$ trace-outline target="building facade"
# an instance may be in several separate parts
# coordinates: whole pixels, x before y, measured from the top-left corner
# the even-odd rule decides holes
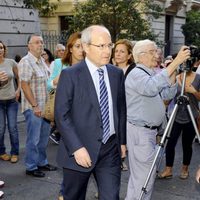
[[[83,2],[88,0],[60,0],[59,2],[56,0],[49,0],[52,2],[58,2],[58,7],[53,15],[49,17],[38,17],[38,12],[32,9],[25,8],[23,4],[23,0],[0,0],[0,24],[2,28],[0,32],[0,37],[3,42],[8,46],[8,57],[14,58],[15,54],[20,54],[22,57],[27,51],[27,39],[30,34],[40,32],[58,36],[67,31],[69,24],[70,19],[73,15],[73,9],[77,2]],[[182,32],[181,26],[185,23],[186,12],[192,9],[199,10],[200,8],[200,0],[159,0],[157,1],[163,9],[163,12],[159,18],[155,19],[151,18],[147,15],[147,19],[151,22],[152,30],[157,34],[159,39],[163,45],[163,49],[165,50],[165,55],[172,54],[176,53],[180,47],[180,46],[184,44],[184,36]],[[65,43],[66,37],[62,38],[63,39],[52,37],[48,37],[46,41],[51,40],[52,44],[45,46],[53,51],[53,49],[56,43],[62,41],[62,43]]]
[[[184,36],[182,32],[181,26],[185,23],[186,12],[192,9],[200,9],[200,0],[192,1],[194,0],[158,0],[157,2],[164,10],[159,19],[148,18],[148,14],[147,17],[149,21],[150,19],[152,26],[152,30],[157,34],[159,39],[163,45],[164,51],[165,51],[165,55],[172,54],[176,53],[180,47],[184,44]],[[61,0],[59,4],[58,3],[58,8],[53,16],[48,18],[40,18],[42,33],[47,31],[53,34],[59,34],[68,28],[68,22],[69,24],[68,18],[73,15],[72,11],[76,3],[86,1],[88,0]],[[58,0],[51,0],[51,2],[55,2]]]
[[[164,47],[165,56],[167,55],[176,53],[185,42],[184,36],[182,32],[181,25],[185,24],[186,16],[186,12],[187,12],[193,9],[194,10],[200,10],[200,0],[196,1],[188,0],[187,1],[183,0],[159,0],[160,4],[164,9],[164,11],[160,17],[160,18],[152,20],[152,28],[157,35],[158,33],[159,40],[163,42],[164,43]]]
[[[8,49],[8,57],[13,58],[14,58],[16,54],[23,56],[26,54],[27,50],[27,40],[29,35],[33,33],[40,33],[40,23],[38,15],[38,14],[39,13],[32,9],[28,9],[24,8],[23,1],[5,0],[1,0],[0,3],[0,28],[1,26],[0,35],[0,40],[4,42],[7,45]]]

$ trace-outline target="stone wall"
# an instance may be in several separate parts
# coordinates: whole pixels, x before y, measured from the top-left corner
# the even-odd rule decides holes
[[[0,40],[1,40],[7,45],[8,49],[8,53],[7,57],[12,58],[17,54],[23,56],[26,54],[27,50],[27,39],[30,34],[35,33],[39,33],[40,31],[40,24],[38,14],[39,13],[32,9],[28,9],[24,8],[23,1],[17,0],[1,0],[0,3]]]
[[[180,48],[185,42],[185,40],[181,27],[185,22],[186,14],[189,10],[194,9],[200,9],[200,0],[198,1],[186,0],[188,1],[180,0],[158,0],[159,3],[163,9],[163,13],[159,19],[153,19],[151,23],[152,25],[152,29],[159,37],[158,39],[164,44],[163,48],[165,51],[165,55],[167,55],[177,53]],[[166,25],[167,17],[170,18],[170,22]],[[167,34],[169,34],[169,37],[166,41]]]

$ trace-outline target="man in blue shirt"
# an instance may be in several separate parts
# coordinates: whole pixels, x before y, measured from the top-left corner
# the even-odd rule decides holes
[[[158,73],[153,70],[157,65],[158,57],[156,44],[152,41],[148,40],[143,40],[136,43],[133,49],[133,53],[136,64],[136,66],[129,74],[125,82],[127,109],[127,145],[129,153],[130,175],[127,192],[126,200],[138,200],[144,184],[154,160],[156,149],[156,141],[157,129],[161,124],[165,116],[165,107],[163,100],[172,99],[175,95],[177,90],[176,75],[176,70],[178,66],[190,57],[190,52],[186,46],[183,46],[174,60],[167,68]],[[148,183],[147,193],[144,197],[145,200],[149,200],[151,197],[155,176],[155,169]]]

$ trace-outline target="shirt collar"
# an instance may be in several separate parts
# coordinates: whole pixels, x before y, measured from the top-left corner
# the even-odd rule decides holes
[[[91,74],[97,73],[95,72],[100,68],[95,65],[94,65],[86,56],[85,61],[88,67]],[[103,66],[99,67],[105,71],[106,67],[104,64]]]
[[[39,58],[39,59],[34,56],[31,52],[28,52],[28,54],[32,59],[33,60],[34,60],[36,64],[42,63],[42,57]]]

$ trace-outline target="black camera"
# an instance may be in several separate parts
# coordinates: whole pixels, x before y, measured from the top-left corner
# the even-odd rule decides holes
[[[189,49],[191,53],[191,57],[194,58],[196,58],[198,61],[200,58],[200,48],[199,48],[195,46],[189,46]]]
[[[185,69],[188,71],[192,70],[194,63],[198,61],[199,59],[200,61],[200,48],[199,48],[195,46],[191,45],[190,47],[189,45],[190,55],[191,53],[190,57],[186,62],[186,63]]]

